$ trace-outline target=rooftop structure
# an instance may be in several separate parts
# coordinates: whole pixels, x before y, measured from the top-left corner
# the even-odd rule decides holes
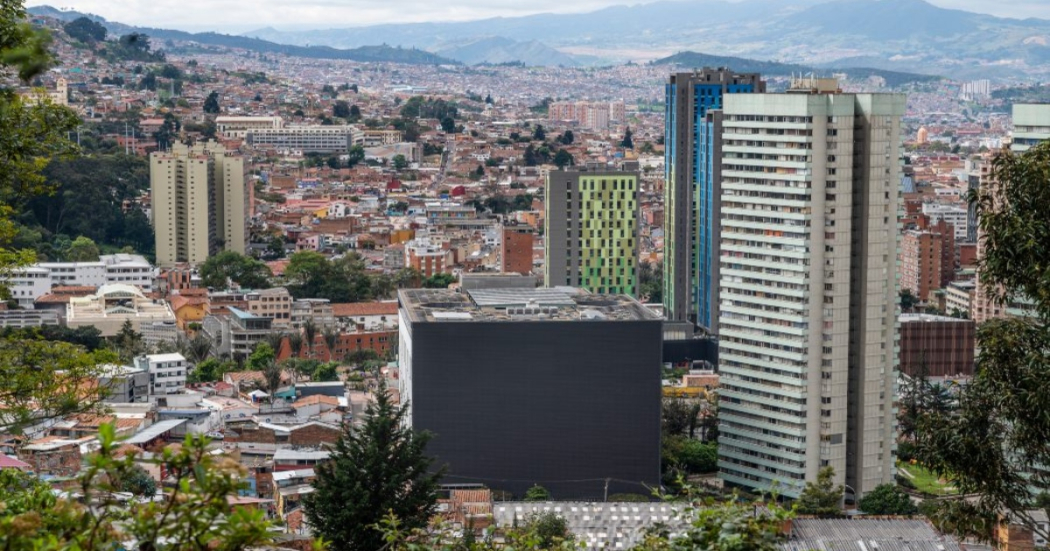
[[[657,315],[629,296],[623,295],[595,295],[582,290],[569,287],[531,288],[473,289],[462,292],[440,289],[402,290],[399,294],[402,306],[412,322],[503,321],[511,322],[528,321],[607,321],[658,320]]]
[[[130,321],[134,330],[141,333],[143,325],[155,322],[175,322],[175,316],[167,302],[152,300],[146,297],[138,287],[125,284],[109,284],[101,286],[96,294],[84,297],[75,297],[70,299],[67,311],[66,322],[69,327],[94,326],[98,327],[104,337],[115,336],[125,321]]]

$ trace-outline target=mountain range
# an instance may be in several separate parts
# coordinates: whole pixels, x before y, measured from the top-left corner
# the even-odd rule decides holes
[[[349,48],[368,44],[389,43],[441,53],[466,62],[477,54],[456,58],[459,45],[496,37],[529,44],[536,42],[565,54],[578,63],[599,62],[648,61],[682,51],[718,52],[727,55],[828,67],[873,66],[880,69],[946,75],[954,78],[1043,77],[1050,75],[1050,19],[1012,19],[937,7],[923,0],[745,0],[737,2],[722,0],[667,0],[638,5],[616,6],[581,14],[543,14],[462,22],[389,24],[362,27],[292,31],[264,28],[244,34],[278,43]],[[525,53],[513,52],[528,64]]]
[[[134,28],[111,22],[103,22],[114,31],[133,29],[155,36],[313,57],[418,63],[494,63],[520,62],[527,65],[577,66],[663,59],[681,52],[717,52],[721,55],[797,65],[826,71],[862,67],[884,71],[938,75],[958,79],[981,78],[1037,79],[1050,77],[1050,20],[1004,18],[938,7],[921,0],[663,0],[631,6],[614,6],[587,13],[490,18],[475,21],[391,24],[304,31],[283,31],[269,27],[234,36],[211,33],[192,34],[179,31]],[[33,14],[63,15],[71,12],[39,7],[29,9]]]

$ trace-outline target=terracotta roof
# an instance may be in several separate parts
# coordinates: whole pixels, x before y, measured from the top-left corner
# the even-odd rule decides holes
[[[179,295],[171,299],[172,310],[176,312],[187,305],[208,305],[209,301],[206,297],[196,297]]]
[[[338,407],[339,403],[339,399],[333,396],[319,395],[312,395],[300,399],[293,403],[292,407],[297,408],[315,404],[326,404]]]
[[[45,304],[68,304],[71,298],[88,296],[96,293],[96,287],[90,286],[57,286],[52,288],[51,292],[36,299],[34,303]]]
[[[332,304],[333,314],[336,317],[368,316],[371,315],[397,315],[399,305],[395,302],[367,302],[365,303],[342,303]]]

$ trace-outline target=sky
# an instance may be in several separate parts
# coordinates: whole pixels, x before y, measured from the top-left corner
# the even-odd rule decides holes
[[[412,0],[29,0],[28,6],[48,4],[61,9],[69,8],[102,16],[108,20],[134,25],[194,31],[214,30],[225,32],[243,32],[268,26],[283,30],[295,30],[349,27],[385,23],[470,20],[498,16],[508,17],[548,12],[586,12],[614,5],[645,3],[634,0],[579,0],[570,3],[561,0]],[[1050,20],[1050,0],[928,0],[938,6],[1014,18],[1036,17]]]

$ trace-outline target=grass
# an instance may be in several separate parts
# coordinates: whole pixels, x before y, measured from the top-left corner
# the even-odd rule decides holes
[[[920,465],[913,465],[902,462],[898,467],[903,471],[902,476],[909,479],[914,484],[916,489],[921,492],[933,495],[954,495],[958,492],[950,482],[940,479],[936,475]]]

